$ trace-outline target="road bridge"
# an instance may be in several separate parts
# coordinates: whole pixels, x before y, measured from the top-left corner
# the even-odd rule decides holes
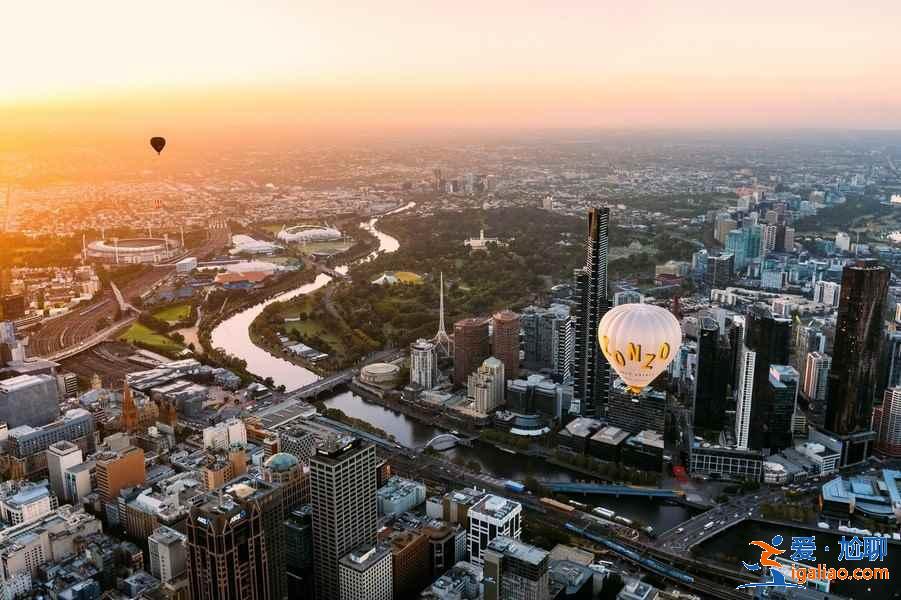
[[[330,391],[351,381],[354,373],[352,369],[349,369],[318,380],[295,390],[286,395],[286,401],[295,400],[304,400],[313,398],[324,392]]]

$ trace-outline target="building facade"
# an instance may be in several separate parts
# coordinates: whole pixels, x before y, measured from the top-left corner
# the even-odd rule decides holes
[[[342,597],[339,573],[339,561],[349,552],[361,544],[371,544],[375,542],[377,521],[376,484],[376,457],[374,448],[352,438],[343,438],[338,440],[332,440],[311,459],[311,494],[315,577],[317,599],[328,600]]]
[[[609,399],[611,381],[610,376],[611,368],[598,346],[596,338],[599,322],[610,308],[608,274],[610,209],[606,207],[588,209],[587,256],[585,266],[575,271],[574,276],[575,297],[576,303],[572,314],[574,322],[574,398],[579,404],[581,415],[589,417],[601,416]]]
[[[504,367],[504,374],[507,379],[516,379],[519,373],[520,353],[520,315],[510,310],[502,310],[492,315],[492,355],[502,362]]]

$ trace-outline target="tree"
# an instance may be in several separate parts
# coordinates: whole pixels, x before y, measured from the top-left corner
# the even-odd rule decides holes
[[[470,460],[466,465],[467,469],[475,473],[481,473],[482,469],[481,464],[474,460]]]

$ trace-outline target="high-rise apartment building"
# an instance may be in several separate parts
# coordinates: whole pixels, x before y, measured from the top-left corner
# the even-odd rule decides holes
[[[871,259],[857,261],[844,267],[843,272],[834,343],[827,395],[825,429],[840,436],[869,430],[872,406],[877,386],[877,371],[883,336],[883,316],[890,275],[888,269]],[[857,455],[849,458],[861,458]]]
[[[516,379],[519,373],[520,353],[520,315],[510,310],[502,310],[492,315],[492,355],[501,361],[504,366],[504,376],[508,379]]]
[[[901,386],[885,390],[882,404],[874,409],[873,422],[872,428],[877,432],[876,446],[880,453],[893,458],[901,458]]]
[[[478,411],[485,414],[489,414],[504,403],[505,385],[505,363],[494,357],[488,357],[477,370],[468,377],[467,385],[468,397],[472,398]]]
[[[455,322],[454,327],[454,383],[460,386],[466,386],[468,376],[490,355],[489,320],[482,318],[468,318]]]
[[[524,365],[531,370],[552,370],[557,380],[564,381],[571,377],[574,352],[574,329],[568,305],[554,304],[547,308],[532,306],[524,309],[521,315],[521,323],[523,334]]]
[[[549,581],[549,553],[542,549],[502,535],[490,541],[484,552],[485,600],[550,600]]]
[[[587,254],[585,266],[575,271],[574,276],[576,304],[572,314],[575,323],[574,360],[574,398],[579,404],[581,415],[589,417],[601,416],[609,399],[610,387],[610,365],[600,351],[596,337],[599,323],[610,307],[608,277],[609,231],[610,209],[606,207],[588,209],[588,219]]]
[[[811,419],[814,423],[822,426],[825,418],[825,404],[828,386],[828,376],[831,365],[831,357],[827,354],[820,352],[809,352],[806,358],[802,388],[802,394],[808,401]]]
[[[704,278],[705,285],[710,289],[723,288],[727,286],[731,283],[735,269],[734,262],[735,256],[731,253],[723,253],[716,256],[708,256],[707,261],[707,267],[705,271]]]
[[[317,599],[324,600],[342,598],[339,571],[339,561],[349,552],[362,544],[373,544],[376,538],[377,516],[376,485],[376,457],[374,448],[354,438],[330,439],[324,448],[318,450],[311,460],[311,491],[315,579]]]
[[[285,550],[282,506],[279,488],[255,478],[244,476],[234,480],[219,490],[208,493],[192,507],[187,522],[187,564],[192,600],[281,600],[286,594]]]
[[[901,330],[890,330],[885,332],[879,367],[879,379],[877,391],[877,395],[881,397],[886,389],[897,387],[901,386]]]
[[[434,388],[437,384],[438,380],[438,370],[437,351],[435,343],[424,339],[419,339],[410,345],[410,383],[418,385],[427,390]]]
[[[837,306],[840,298],[841,286],[837,283],[821,280],[816,283],[814,287],[814,302],[820,303],[829,306]]]

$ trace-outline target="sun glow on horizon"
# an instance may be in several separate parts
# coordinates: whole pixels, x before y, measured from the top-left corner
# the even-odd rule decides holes
[[[397,0],[383,3],[270,0],[258,2],[172,1],[138,4],[99,0],[71,4],[37,0],[4,7],[9,25],[0,39],[0,52],[7,57],[0,94],[0,113],[12,114],[22,127],[64,120],[109,122],[166,118],[182,121],[233,118],[245,124],[276,117],[314,126],[419,127],[423,126],[576,127],[764,127],[769,126],[901,128],[901,58],[901,40],[896,32],[901,4],[885,0],[852,7],[839,1],[757,2],[753,7],[703,0],[690,3],[540,2],[525,4],[500,0],[485,5],[469,0],[454,4]]]

